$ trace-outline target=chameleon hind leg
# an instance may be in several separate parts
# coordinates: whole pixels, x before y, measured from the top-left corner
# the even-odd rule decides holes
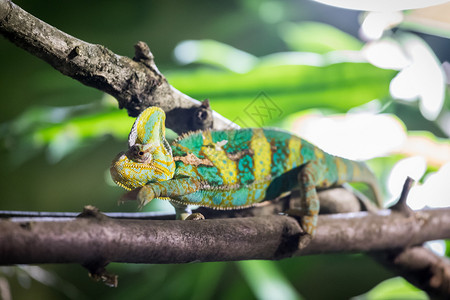
[[[299,186],[300,196],[300,201],[292,201],[290,209],[288,210],[288,214],[291,215],[301,217],[301,225],[304,231],[310,235],[314,235],[316,229],[320,204],[316,189],[317,185],[324,180],[325,171],[316,162],[309,162],[302,168],[297,177]]]

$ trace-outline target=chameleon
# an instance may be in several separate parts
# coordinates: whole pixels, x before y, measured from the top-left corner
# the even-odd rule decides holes
[[[300,190],[300,198],[290,211],[293,215],[301,216],[300,224],[307,234],[314,235],[316,229],[320,204],[317,194],[317,189],[334,187],[347,182],[362,182],[368,184],[375,196],[373,201],[376,206],[381,207],[381,199],[375,177],[364,162],[354,161],[331,155],[303,139],[280,129],[251,128],[223,130],[206,130],[187,133],[180,136],[170,144],[165,137],[165,112],[157,107],[149,107],[140,114],[133,125],[128,138],[129,150],[118,154],[111,164],[110,170],[113,181],[118,185],[130,191],[125,198],[138,200],[141,207],[156,198],[169,200],[175,208],[178,219],[190,219],[189,205],[195,205],[222,210],[247,208],[266,200],[271,200],[294,189]]]

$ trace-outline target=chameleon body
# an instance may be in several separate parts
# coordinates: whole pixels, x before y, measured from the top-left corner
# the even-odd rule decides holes
[[[253,128],[218,131],[210,130],[189,133],[180,137],[170,145],[165,138],[165,114],[160,108],[150,107],[140,114],[133,126],[129,138],[129,150],[118,155],[111,165],[112,178],[119,185],[129,190],[135,190],[134,196],[143,205],[155,198],[169,199],[181,217],[188,205],[196,205],[218,209],[237,209],[249,207],[265,200],[271,200],[295,188],[300,189],[301,201],[292,205],[302,216],[301,224],[306,233],[313,234],[317,225],[319,202],[316,189],[332,187],[347,182],[360,181],[370,185],[376,196],[376,205],[381,206],[375,178],[365,164],[330,155],[303,139],[284,131],[272,129]]]

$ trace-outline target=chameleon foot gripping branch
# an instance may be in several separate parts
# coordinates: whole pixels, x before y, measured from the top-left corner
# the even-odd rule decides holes
[[[221,210],[247,208],[263,201],[273,199],[297,187],[301,193],[300,200],[293,203],[288,213],[302,217],[301,224],[306,233],[313,235],[317,224],[319,204],[316,188],[327,188],[354,181],[367,183],[372,189],[376,197],[374,203],[380,208],[381,202],[375,177],[364,163],[333,156],[323,151],[305,140],[282,130],[254,128],[236,129],[219,131],[209,130],[193,132],[181,136],[170,145],[165,138],[165,113],[157,107],[150,107],[141,113],[136,120],[129,135],[129,149],[115,158],[111,165],[111,174],[114,181],[120,186],[130,191],[124,199],[138,200],[141,206],[156,198],[168,199],[175,206],[178,218],[185,219],[189,214],[188,205],[197,205]]]

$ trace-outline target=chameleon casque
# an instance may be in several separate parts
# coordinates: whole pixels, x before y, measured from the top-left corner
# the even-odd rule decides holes
[[[189,214],[188,205],[196,205],[224,210],[246,208],[265,200],[271,200],[295,188],[300,190],[301,200],[293,205],[302,217],[301,224],[306,233],[313,235],[317,224],[319,208],[319,201],[316,189],[332,187],[347,182],[365,182],[371,187],[376,197],[375,204],[380,207],[381,203],[375,177],[363,162],[358,162],[330,155],[305,140],[282,130],[256,128],[221,130],[209,130],[193,132],[182,135],[170,145],[165,138],[165,114],[159,107],[150,107],[141,113],[136,120],[129,135],[129,150],[121,153],[112,162],[110,171],[114,182],[126,189],[135,191],[128,193],[143,206],[155,198],[162,198],[170,201],[175,208],[179,219],[185,219]]]

